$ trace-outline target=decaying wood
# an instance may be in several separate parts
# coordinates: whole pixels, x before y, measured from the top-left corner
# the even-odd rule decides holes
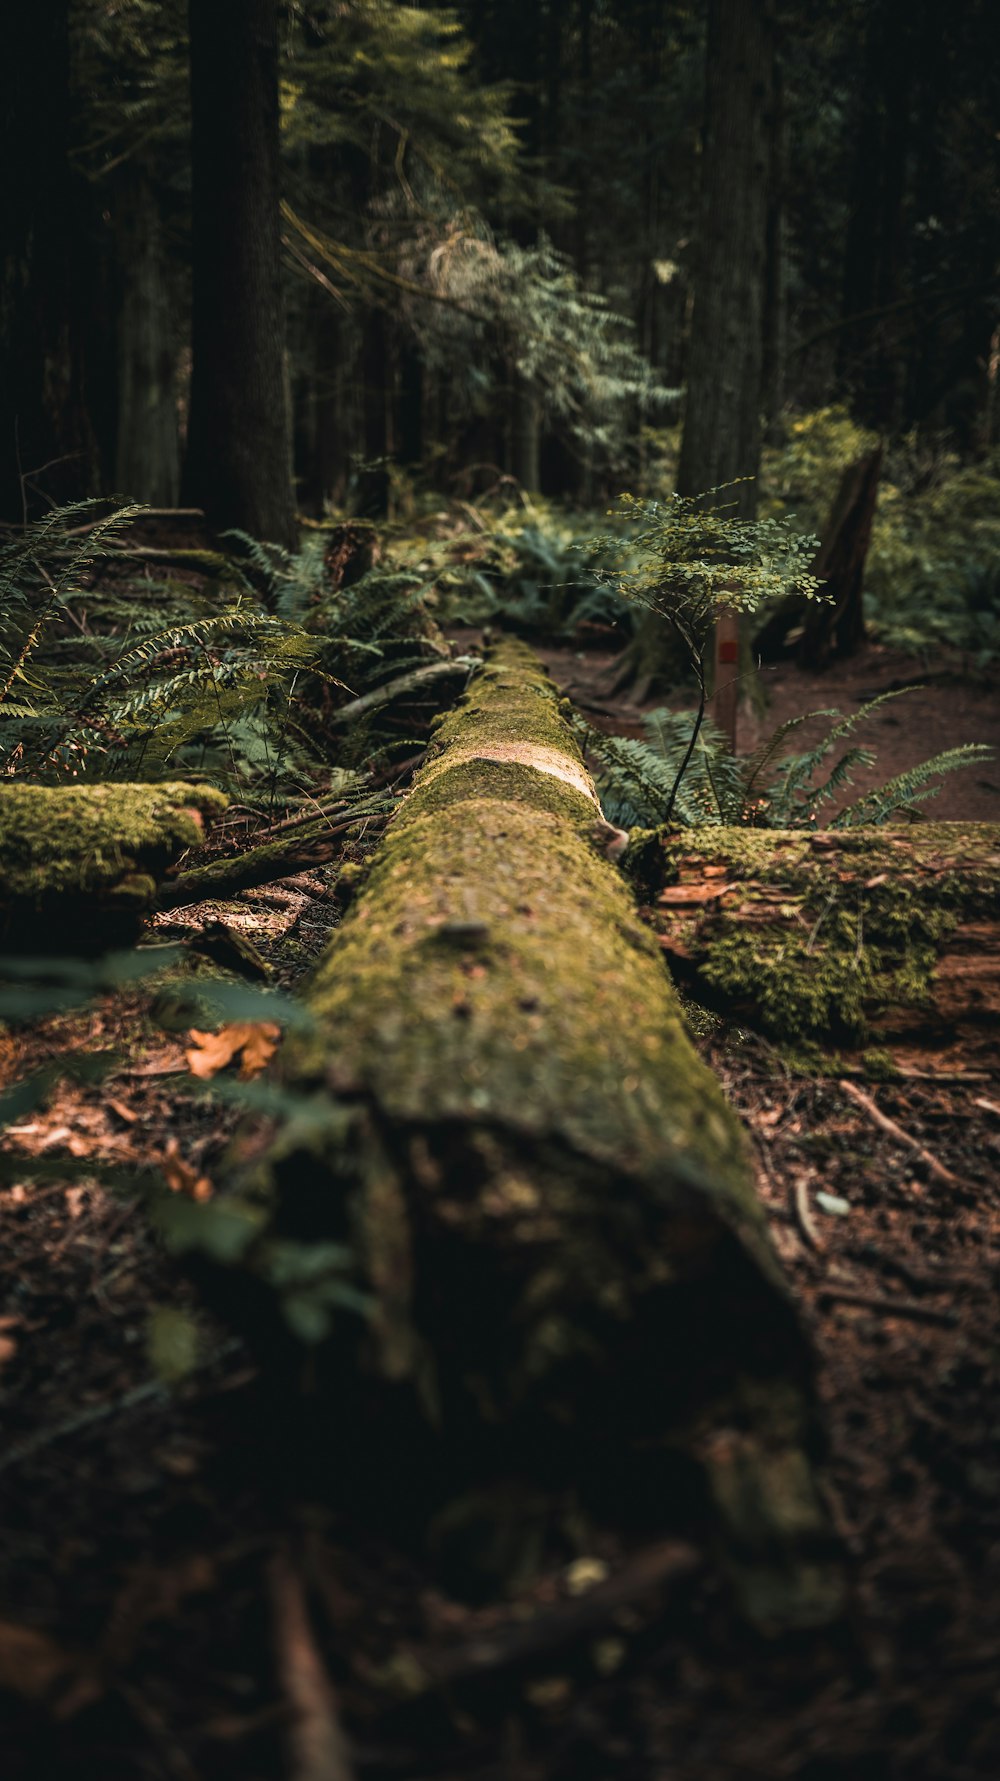
[[[771,1247],[744,1136],[714,1077],[693,1051],[654,939],[638,920],[624,880],[591,839],[599,813],[592,783],[545,674],[523,645],[503,641],[437,732],[431,756],[389,827],[365,884],[309,988],[312,1030],[286,1043],[282,1079],[309,1114],[278,1131],[248,1179],[212,1203],[202,1238],[187,1209],[180,1239],[213,1297],[257,1345],[286,1409],[298,1360],[283,1312],[309,1343],[308,1455],[318,1465],[328,1431],[331,1489],[355,1489],[382,1514],[421,1530],[448,1573],[508,1575],[533,1521],[572,1488],[592,1507],[674,1531],[697,1476],[746,1611],[767,1624],[829,1617],[839,1600],[837,1569],[807,1455],[813,1436],[810,1352]],[[213,1230],[223,1217],[246,1218],[238,1265],[212,1263]],[[369,1314],[339,1310],[344,1252]]]
[[[245,890],[272,883],[296,871],[321,864],[331,858],[337,838],[362,825],[377,826],[382,819],[369,813],[363,816],[348,817],[339,822],[331,822],[324,816],[316,817],[277,840],[256,846],[245,853],[216,860],[173,877],[161,885],[156,897],[156,909],[165,911],[211,899],[226,900]]]
[[[0,949],[88,952],[128,942],[154,904],[157,888],[179,856],[204,840],[205,821],[226,808],[226,796],[209,786],[172,782],[157,784],[112,784],[41,787],[14,782],[0,787]]]
[[[882,450],[880,446],[845,468],[819,549],[809,571],[821,581],[828,598],[822,602],[805,601],[799,596],[789,596],[755,638],[755,651],[764,661],[772,661],[787,653],[794,653],[802,666],[813,669],[825,667],[831,659],[853,654],[865,638],[862,595],[864,571],[880,481]]]
[[[872,1046],[898,1039],[911,1044],[960,1038],[968,1048],[987,1043],[1000,1012],[1000,824],[928,824],[821,832],[709,829],[662,835],[642,841],[635,849],[635,865],[653,905],[662,947],[674,976],[704,1002],[788,1044],[809,1040]]]

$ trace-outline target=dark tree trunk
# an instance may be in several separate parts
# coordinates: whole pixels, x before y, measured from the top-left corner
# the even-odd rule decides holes
[[[859,323],[843,331],[839,371],[852,391],[854,411],[866,425],[889,430],[901,421],[903,363],[898,339],[899,313],[892,308],[902,293],[908,165],[912,131],[913,87],[912,5],[909,0],[889,0],[871,16],[849,228],[846,245],[843,310],[845,322],[856,316]]]
[[[399,361],[399,455],[401,463],[411,470],[419,467],[423,454],[424,368],[420,353],[412,341],[404,341],[401,346]]]
[[[389,349],[389,333],[384,312],[379,309],[367,309],[362,316],[363,434],[363,465],[360,473],[356,512],[365,517],[379,519],[388,513],[390,496],[389,459],[393,447],[390,434],[389,393],[391,383]]]
[[[679,493],[692,496],[737,478],[755,478],[759,464],[761,437],[763,307],[769,150],[767,124],[773,72],[773,44],[768,0],[709,0],[706,101],[699,251],[696,270],[686,406],[678,480]],[[747,480],[731,494],[741,515],[752,518],[756,505],[756,482]]]
[[[769,121],[770,162],[766,212],[766,245],[763,320],[762,408],[769,429],[773,429],[784,403],[788,339],[786,162],[788,126],[780,64],[775,62]]]
[[[538,398],[532,387],[516,372],[512,372],[508,465],[510,473],[529,494],[538,493],[540,484],[540,414]]]
[[[171,507],[177,503],[179,486],[179,443],[174,346],[170,298],[157,199],[141,169],[128,161],[121,171],[116,206],[119,245],[120,297],[118,321],[118,416],[114,487],[128,496],[156,506]]]
[[[0,143],[5,171],[0,229],[0,516],[11,521],[97,490],[96,450],[84,402],[81,334],[87,305],[77,297],[83,281],[73,253],[78,214],[68,158],[69,68],[68,0],[34,0],[10,9],[5,17],[3,68],[0,72]]]
[[[203,507],[212,523],[294,547],[296,531],[292,485],[279,222],[279,133],[277,63],[277,0],[190,0],[193,198],[193,368],[188,443],[184,477],[185,500]]]

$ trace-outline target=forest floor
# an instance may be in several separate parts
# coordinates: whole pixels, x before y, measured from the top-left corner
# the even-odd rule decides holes
[[[700,1042],[749,1129],[774,1240],[815,1343],[830,1440],[823,1485],[850,1560],[851,1610],[839,1631],[768,1643],[741,1629],[711,1563],[679,1540],[655,1545],[625,1528],[592,1529],[581,1551],[561,1554],[512,1600],[474,1609],[446,1597],[420,1562],[356,1519],[290,1496],[278,1454],[260,1439],[254,1367],[237,1344],[199,1312],[202,1360],[173,1391],[154,1373],[149,1342],[151,1309],[193,1309],[193,1296],[152,1239],[140,1206],[92,1184],[87,1163],[144,1164],[159,1158],[181,1192],[219,1172],[236,1115],[187,1091],[186,1039],[152,1020],[148,992],[129,987],[78,1013],[0,1033],[0,1080],[14,1080],[71,1049],[114,1049],[118,1062],[100,1085],[65,1082],[9,1135],[25,1156],[73,1159],[72,1178],[1,1180],[0,1377],[5,1444],[0,1463],[0,1729],[5,1781],[70,1772],[81,1781],[332,1781],[608,1781],[992,1781],[1000,1769],[1000,1449],[998,1445],[1000,1060],[957,1054],[904,1061],[911,1074],[873,1086],[840,1074],[794,1077],[764,1040],[720,1025]],[[336,924],[332,866],[227,903],[174,911],[161,930],[172,939],[218,917],[249,929],[283,987],[292,987]],[[953,663],[877,718],[875,783],[957,740],[1000,742],[1000,718],[987,686]],[[769,676],[769,723],[812,706],[849,708],[921,667],[889,652],[874,651],[812,683],[788,668]],[[544,652],[557,681],[608,727],[635,734],[642,712],[602,694],[607,657],[568,649]],[[954,777],[930,816],[1000,820],[1000,763]],[[323,1766],[312,1764],[295,1722],[328,1736],[334,1709],[350,1737],[349,1765],[328,1741]]]

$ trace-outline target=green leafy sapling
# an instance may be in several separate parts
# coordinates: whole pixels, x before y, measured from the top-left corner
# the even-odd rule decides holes
[[[809,571],[819,540],[796,532],[788,519],[743,520],[734,515],[731,504],[719,503],[717,497],[736,484],[725,484],[694,498],[673,494],[662,500],[646,500],[624,493],[608,516],[626,522],[626,529],[587,541],[587,549],[595,553],[594,577],[612,583],[624,597],[660,617],[674,633],[697,684],[699,700],[690,739],[666,803],[663,820],[670,822],[680,785],[697,745],[708,697],[707,672],[714,624],[722,612],[754,616],[767,603],[794,591],[810,599],[825,598],[820,581]]]

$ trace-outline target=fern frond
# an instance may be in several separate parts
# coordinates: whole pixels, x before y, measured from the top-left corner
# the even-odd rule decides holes
[[[993,749],[981,744],[964,744],[941,752],[922,763],[903,772],[858,800],[834,818],[831,827],[841,828],[865,825],[878,826],[887,822],[892,815],[907,807],[935,796],[943,787],[929,782],[964,768],[986,764],[994,758]]]

